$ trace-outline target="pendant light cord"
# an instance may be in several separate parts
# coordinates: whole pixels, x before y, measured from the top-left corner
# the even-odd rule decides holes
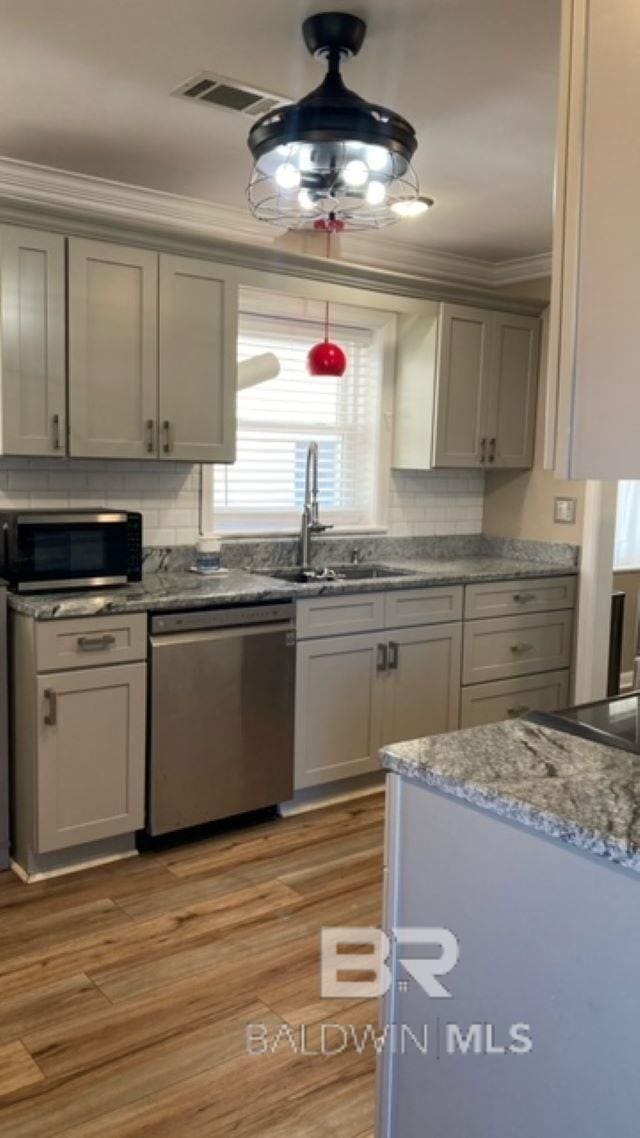
[[[329,303],[328,299],[325,303],[325,320],[324,337],[326,343],[329,339]],[[326,256],[327,260],[331,260],[331,230],[328,229],[326,235]]]

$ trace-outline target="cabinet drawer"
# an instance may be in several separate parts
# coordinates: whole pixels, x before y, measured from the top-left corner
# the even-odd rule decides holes
[[[327,596],[297,602],[296,622],[298,639],[303,639],[377,630],[384,627],[384,596],[379,593],[353,595]]]
[[[447,588],[420,588],[392,592],[385,595],[385,628],[401,627],[412,627],[418,625],[462,620],[462,586]]]
[[[36,655],[37,671],[41,672],[138,661],[145,661],[147,652],[147,621],[146,614],[125,615],[121,616],[63,619],[36,623]]]
[[[465,590],[465,620],[512,615],[523,613],[546,611],[574,608],[575,602],[576,577],[571,576],[563,577],[505,581],[468,585]]]
[[[564,670],[519,679],[499,681],[463,688],[462,693],[460,727],[465,728],[498,722],[523,715],[532,710],[552,711],[567,705],[569,700],[569,670]]]
[[[532,673],[563,669],[570,666],[572,639],[572,612],[553,613],[467,622],[464,627],[463,685],[527,675]]]

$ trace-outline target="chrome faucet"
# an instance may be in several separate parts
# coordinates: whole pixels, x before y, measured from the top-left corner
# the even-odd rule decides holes
[[[323,532],[333,527],[319,522],[318,485],[318,444],[312,440],[308,447],[306,460],[305,491],[304,506],[301,518],[300,543],[300,552],[299,556],[301,571],[306,572],[311,569],[311,535]]]

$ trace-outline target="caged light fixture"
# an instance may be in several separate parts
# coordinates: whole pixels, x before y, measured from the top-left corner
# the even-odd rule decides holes
[[[247,140],[255,163],[247,193],[250,207],[255,217],[287,229],[312,229],[330,232],[366,230],[386,226],[404,216],[415,216],[434,203],[420,196],[417,177],[410,163],[418,144],[412,124],[394,111],[366,101],[345,86],[340,71],[341,63],[358,54],[364,40],[367,25],[358,16],[333,12],[313,15],[303,22],[303,36],[309,52],[327,63],[327,72],[321,85],[297,102],[270,111],[253,124]]]

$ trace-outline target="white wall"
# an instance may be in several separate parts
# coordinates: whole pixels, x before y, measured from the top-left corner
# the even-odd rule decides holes
[[[0,458],[0,508],[51,508],[102,505],[142,511],[144,518],[144,545],[192,544],[196,539],[199,522],[199,467],[172,463],[69,461]],[[389,505],[389,531],[393,536],[481,533],[485,475],[481,471],[423,473],[399,472],[391,474]]]

